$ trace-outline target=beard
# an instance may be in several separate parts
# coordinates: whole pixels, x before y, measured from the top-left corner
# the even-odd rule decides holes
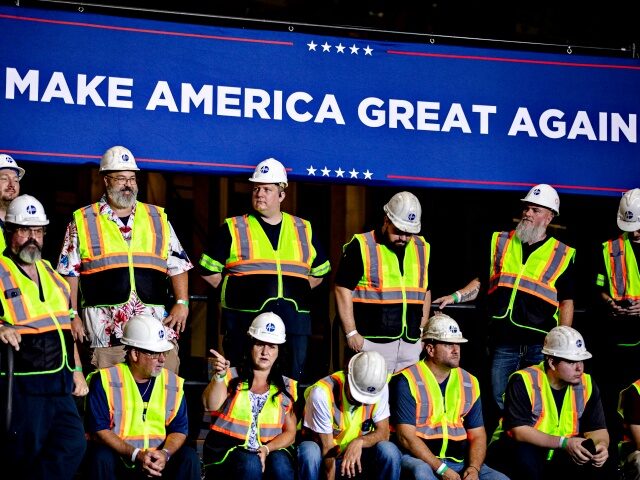
[[[42,259],[42,246],[35,240],[31,238],[21,245],[17,253],[18,258],[23,262],[30,265]]]
[[[527,221],[521,220],[516,228],[516,235],[522,243],[531,244],[535,243],[543,239],[545,235],[546,231],[546,227],[542,225],[536,225],[532,223]]]
[[[113,188],[107,188],[107,195],[111,205],[118,209],[124,209],[131,208],[136,204],[138,190],[137,186],[133,187],[125,186],[118,189],[117,187]],[[125,194],[130,191],[129,195]]]

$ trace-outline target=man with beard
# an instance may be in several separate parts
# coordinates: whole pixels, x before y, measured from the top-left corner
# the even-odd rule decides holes
[[[488,279],[489,339],[492,352],[491,379],[493,397],[499,410],[503,409],[503,396],[509,376],[516,370],[542,362],[541,348],[546,335],[555,325],[572,325],[574,306],[573,264],[575,250],[547,234],[547,228],[554,216],[559,215],[559,198],[554,188],[546,184],[540,184],[533,187],[522,200],[524,204],[521,220],[515,230],[510,231],[494,232],[491,244],[490,270]],[[481,282],[479,275],[462,289],[433,301],[440,304],[440,310],[449,304],[475,300],[480,290]]]
[[[24,175],[25,171],[23,168],[19,167],[13,158],[6,154],[0,154],[0,233],[4,231],[4,222],[7,209],[12,200],[16,198],[20,192],[20,181]],[[4,235],[0,234],[0,252],[4,251],[6,245]]]
[[[86,429],[89,436],[86,463],[86,477],[95,480],[124,479],[136,479],[160,477],[171,480],[200,480],[200,462],[196,451],[185,443],[188,432],[188,415],[183,379],[164,367],[166,358],[174,346],[166,338],[163,323],[149,315],[132,316],[125,326],[121,344],[126,345],[126,362],[108,368],[96,370],[89,377],[91,389],[87,399]]]
[[[599,389],[589,374],[584,374],[584,361],[593,356],[587,351],[582,335],[573,328],[566,326],[556,326],[546,335],[542,350],[544,361],[516,372],[510,377],[505,396],[505,409],[504,416],[489,449],[488,464],[504,472],[513,479],[524,480],[600,479],[605,480],[617,478],[614,467],[608,456],[609,439]]]
[[[99,164],[106,192],[98,202],[76,210],[67,228],[57,271],[65,276],[71,288],[71,297],[74,310],[83,307],[81,316],[76,314],[72,327],[75,338],[84,339],[88,335],[92,352],[91,363],[98,368],[105,368],[124,361],[124,349],[120,341],[124,327],[131,315],[148,314],[164,322],[168,338],[176,346],[168,354],[166,364],[168,369],[177,372],[179,365],[177,346],[178,335],[185,330],[188,311],[188,270],[193,267],[168,220],[163,208],[137,201],[138,191],[136,173],[139,169],[131,152],[123,146],[114,146],[106,151]],[[168,302],[168,277],[175,300],[168,314],[165,307]]]
[[[66,480],[74,477],[86,448],[83,425],[73,396],[85,396],[88,390],[71,330],[70,291],[65,281],[41,255],[46,226],[49,222],[41,203],[30,195],[22,195],[13,200],[7,208],[5,230],[7,247],[0,259],[0,352],[13,348],[13,371],[10,376],[7,357],[0,360],[0,410],[3,416],[10,411],[10,424],[0,434],[0,461],[6,475],[32,479],[47,479]],[[11,391],[10,403],[6,402]]]
[[[351,241],[345,245],[335,281],[335,292],[337,308],[350,353],[373,350],[382,354],[386,361],[388,372],[393,373],[417,362],[421,353],[420,330],[429,317],[431,295],[428,289],[428,269],[430,246],[419,233],[421,228],[421,205],[416,196],[408,191],[396,193],[383,208],[385,213],[381,229],[354,235]]]
[[[223,348],[225,357],[234,365],[241,363],[248,339],[246,333],[254,318],[260,313],[269,312],[275,313],[283,320],[287,333],[287,347],[284,353],[285,375],[295,380],[301,379],[306,359],[308,342],[311,334],[311,290],[319,285],[330,270],[329,261],[316,238],[309,221],[282,211],[281,205],[285,198],[288,181],[284,165],[273,157],[259,162],[249,180],[254,184],[252,191],[252,212],[241,216],[227,218],[220,227],[210,247],[200,258],[200,272],[203,279],[214,288],[221,286],[221,317],[224,333]]]
[[[435,480],[438,476],[447,480],[509,480],[503,474],[490,468],[484,464],[486,449],[486,433],[484,425],[478,378],[460,367],[460,346],[468,341],[463,336],[456,321],[444,314],[438,313],[429,319],[424,331],[423,340],[425,356],[422,360],[393,376],[390,384],[391,422],[395,427],[397,442],[403,454],[401,462],[403,477],[424,480]]]

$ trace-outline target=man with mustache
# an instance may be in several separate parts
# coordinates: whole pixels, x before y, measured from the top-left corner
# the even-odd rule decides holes
[[[98,368],[106,368],[124,361],[125,351],[120,341],[124,327],[131,316],[140,314],[151,315],[164,323],[168,338],[175,346],[167,355],[166,368],[178,372],[179,362],[177,347],[177,336],[185,330],[188,311],[188,270],[193,268],[172,227],[163,208],[137,201],[138,188],[136,174],[139,169],[131,152],[123,146],[113,146],[105,152],[99,164],[106,192],[99,201],[75,211],[67,229],[57,271],[65,276],[71,288],[73,309],[77,311],[81,305],[81,316],[77,314],[72,325],[74,336],[80,339],[89,338],[92,351],[91,364]],[[174,303],[170,310],[166,310],[169,282],[173,291]]]
[[[540,184],[533,187],[522,200],[524,204],[521,219],[515,230],[493,233],[491,245],[490,269],[487,290],[487,297],[489,313],[489,339],[492,352],[491,379],[492,393],[496,404],[500,412],[504,407],[502,397],[510,375],[517,370],[542,361],[541,349],[546,334],[556,325],[572,325],[574,306],[573,264],[575,250],[547,234],[547,227],[555,216],[559,215],[559,198],[555,189],[548,184]],[[462,289],[433,301],[440,304],[440,309],[450,304],[474,300],[478,295],[481,286],[480,275]]]
[[[0,461],[3,469],[29,479],[72,479],[80,465],[86,446],[83,426],[73,396],[85,396],[88,390],[71,330],[70,290],[65,281],[42,256],[43,241],[49,221],[41,203],[32,196],[23,195],[15,198],[9,205],[6,215],[5,234],[7,247],[0,259],[0,349],[2,356],[0,363],[0,410],[4,416],[10,406],[6,403],[9,383],[13,381],[10,422],[6,433],[1,431]],[[6,348],[13,349],[14,368],[12,377],[8,376],[8,361],[4,354]]]
[[[385,215],[380,229],[355,235],[345,247],[335,279],[335,293],[338,312],[349,349],[353,352],[376,350],[385,358],[389,373],[397,372],[417,362],[421,351],[420,332],[429,315],[431,295],[428,289],[428,269],[430,246],[419,233],[421,228],[421,205],[416,196],[405,190],[394,195],[384,207]]]
[[[16,198],[20,193],[20,181],[24,175],[25,170],[17,165],[15,161],[10,155],[4,154],[0,154],[0,233],[4,231],[4,222],[7,209],[12,200]],[[4,236],[0,234],[0,252],[6,248]]]

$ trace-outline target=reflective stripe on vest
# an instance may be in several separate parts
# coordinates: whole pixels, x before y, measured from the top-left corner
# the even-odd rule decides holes
[[[98,370],[101,376],[101,381],[107,397],[109,410],[112,420],[112,430],[116,435],[137,448],[145,449],[158,447],[166,440],[166,427],[176,416],[184,394],[183,388],[184,380],[163,367],[160,375],[156,378],[147,407],[146,415],[144,414],[145,406],[139,390],[129,368],[126,364],[118,364],[109,368]]]
[[[345,388],[345,371],[339,371],[320,380],[305,390],[305,401],[313,388],[320,388],[325,391],[327,397],[330,403],[329,407],[331,412],[333,423],[333,443],[339,447],[341,454],[345,450],[349,443],[361,435],[362,425],[368,420],[372,420],[375,412],[377,408],[377,404],[360,404],[359,406],[351,405],[347,398]],[[345,406],[349,409],[349,414],[344,414]]]
[[[467,439],[467,433],[462,422],[480,396],[479,384],[477,378],[461,368],[455,368],[451,370],[445,390],[444,399],[439,385],[434,375],[424,361],[420,361],[400,372],[407,379],[411,393],[416,402],[416,435],[427,440],[436,439],[442,439],[442,449],[437,455],[440,458],[448,457],[446,453],[448,440],[463,441]],[[465,459],[453,459],[459,462]]]
[[[548,378],[544,370],[544,363],[515,372],[514,375],[520,375],[523,379],[531,404],[533,418],[535,422],[533,428],[549,435],[564,436],[575,436],[580,432],[579,421],[592,392],[591,376],[587,374],[581,375],[581,383],[577,385],[569,385],[566,389],[560,415],[559,415]]]
[[[495,232],[492,241],[492,256],[489,289],[490,294],[499,287],[512,288],[516,291],[522,291],[535,296],[557,307],[558,305],[557,292],[555,285],[557,278],[564,272],[575,253],[574,249],[550,237],[543,244],[530,254],[525,264],[522,263],[522,244],[513,230],[509,232]]]
[[[378,303],[383,304],[390,303],[394,304],[403,303],[423,304],[428,284],[428,274],[427,270],[430,246],[421,236],[413,235],[405,248],[404,263],[404,274],[400,273],[397,255],[384,245],[376,242],[375,233],[371,231],[366,233],[353,235],[360,244],[364,269],[363,276],[352,294],[354,302]],[[386,276],[382,272],[387,272]]]
[[[640,274],[637,261],[632,247],[629,240],[629,234],[626,232],[616,239],[610,240],[603,244],[603,250],[605,265],[609,281],[609,290],[610,296],[616,300],[640,300]]]
[[[82,259],[81,275],[87,275],[109,269],[120,268],[147,268],[166,273],[169,242],[169,226],[163,209],[154,205],[137,202],[134,219],[133,234],[129,245],[124,239],[117,224],[109,219],[108,215],[100,214],[98,202],[74,212],[74,218],[78,230],[79,244],[79,252]]]
[[[237,389],[225,401],[219,410],[211,412],[211,420],[210,429],[235,438],[246,444],[253,419],[248,385],[246,381],[238,384]],[[293,401],[282,392],[276,398],[277,387],[271,383],[267,400],[258,415],[257,424],[257,436],[261,444],[267,442],[282,433],[286,415],[290,412],[297,397],[297,382],[293,380],[283,376],[284,383],[287,391],[291,394]],[[232,368],[224,381],[228,384],[229,380],[238,377],[236,368]]]

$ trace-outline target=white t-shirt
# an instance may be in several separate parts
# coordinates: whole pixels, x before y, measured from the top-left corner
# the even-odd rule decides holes
[[[316,433],[327,434],[333,434],[333,421],[331,411],[331,400],[325,389],[318,387],[312,388],[306,401],[303,425]],[[388,385],[384,385],[380,399],[374,408],[372,422],[376,423],[390,417]],[[358,406],[352,406],[348,404],[350,408],[345,408],[344,415],[352,415]]]

